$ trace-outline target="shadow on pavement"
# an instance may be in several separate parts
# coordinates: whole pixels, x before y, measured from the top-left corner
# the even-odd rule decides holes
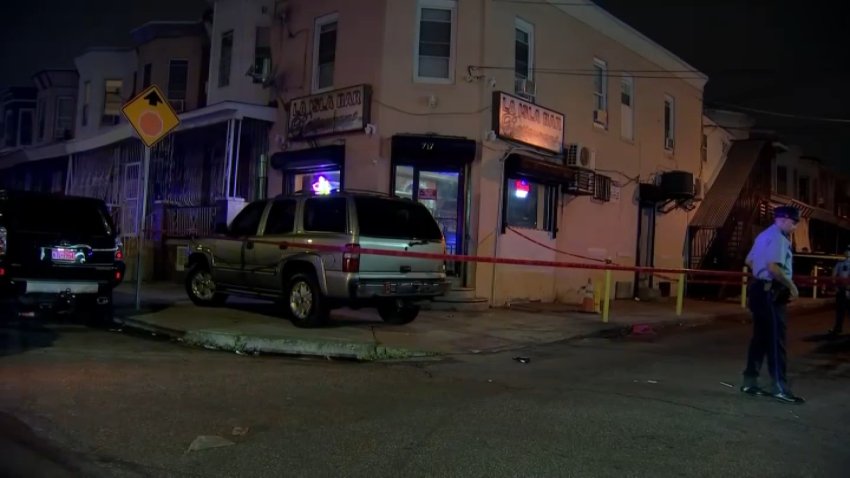
[[[336,310],[331,313],[331,318],[322,328],[330,328],[366,326],[373,327],[384,327],[397,328],[398,326],[384,323],[379,317],[376,311],[367,308],[362,310],[354,311],[347,309]],[[287,320],[281,311],[281,307],[273,303],[272,302],[245,302],[229,303],[225,306],[231,309],[265,316],[271,319],[280,320]],[[374,316],[373,320],[367,316]]]
[[[173,306],[173,304],[167,303],[144,303],[140,309],[136,310],[135,306],[130,304],[116,304],[114,311],[115,317],[131,317],[148,314],[156,313],[169,308]]]
[[[815,348],[814,353],[821,354],[840,355],[845,354],[850,354],[850,336],[846,335],[835,338],[830,338],[826,336],[828,338],[822,339],[825,342]]]
[[[0,326],[0,356],[7,356],[25,352],[33,349],[51,347],[58,337],[58,333],[52,329],[46,326],[46,322],[36,319],[6,320]]]
[[[26,424],[17,418],[9,414],[0,412],[0,451],[4,457],[0,466],[0,475],[9,477],[42,476],[62,477],[81,476],[82,469],[74,460],[49,441],[40,437]]]

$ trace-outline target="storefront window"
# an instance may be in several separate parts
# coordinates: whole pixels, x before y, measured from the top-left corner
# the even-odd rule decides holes
[[[341,189],[341,173],[338,169],[333,171],[326,171],[311,173],[298,174],[294,175],[294,192],[312,192],[316,194],[324,195],[329,194],[333,191]]]
[[[523,179],[509,178],[506,190],[507,197],[505,219],[508,226],[519,228],[551,231],[554,227],[554,221],[551,213],[554,209],[553,205],[556,198],[555,189]]]
[[[408,199],[413,199],[413,192],[414,170],[413,166],[396,166],[395,186],[395,190],[394,192],[397,197]]]

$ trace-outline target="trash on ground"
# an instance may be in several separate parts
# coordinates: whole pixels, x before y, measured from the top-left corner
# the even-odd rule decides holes
[[[520,363],[527,364],[531,361],[531,359],[527,357],[515,357],[512,359]]]
[[[631,335],[656,335],[656,333],[653,329],[650,324],[636,324],[632,326]]]
[[[731,384],[724,382],[720,382],[720,384],[726,387],[730,388],[734,388],[735,387]]]
[[[646,383],[653,384],[658,384],[659,382],[655,380],[646,380]]]
[[[227,446],[235,445],[235,443],[220,436],[200,435],[191,443],[187,451],[188,452],[199,451],[212,448],[226,447]]]
[[[244,427],[234,426],[232,430],[232,435],[235,436],[244,436],[248,433],[249,429],[249,427]]]

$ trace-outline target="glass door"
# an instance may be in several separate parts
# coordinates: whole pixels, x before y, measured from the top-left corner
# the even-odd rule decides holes
[[[429,169],[408,165],[396,165],[394,171],[394,194],[398,197],[410,199],[420,202],[427,208],[440,226],[444,235],[448,254],[463,254],[463,240],[462,222],[463,214],[463,176],[460,170],[447,170]],[[460,276],[462,271],[460,262],[453,262],[447,264],[447,271],[450,275]]]

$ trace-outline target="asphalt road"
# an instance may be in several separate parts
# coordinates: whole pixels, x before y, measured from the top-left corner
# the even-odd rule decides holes
[[[692,330],[666,330],[650,338],[589,339],[491,355],[458,356],[426,363],[364,364],[262,356],[254,357],[192,349],[155,338],[66,326],[23,331],[8,327],[0,331],[0,476],[218,477],[341,476],[397,477],[444,476],[677,476],[850,477],[850,339],[825,342],[811,336],[828,329],[829,316],[794,317],[791,326],[791,375],[794,391],[809,400],[802,406],[743,396],[736,391],[749,331],[745,324],[721,324]],[[223,437],[229,446],[188,452],[191,443],[200,435]],[[528,364],[513,360],[516,356],[528,357]]]

